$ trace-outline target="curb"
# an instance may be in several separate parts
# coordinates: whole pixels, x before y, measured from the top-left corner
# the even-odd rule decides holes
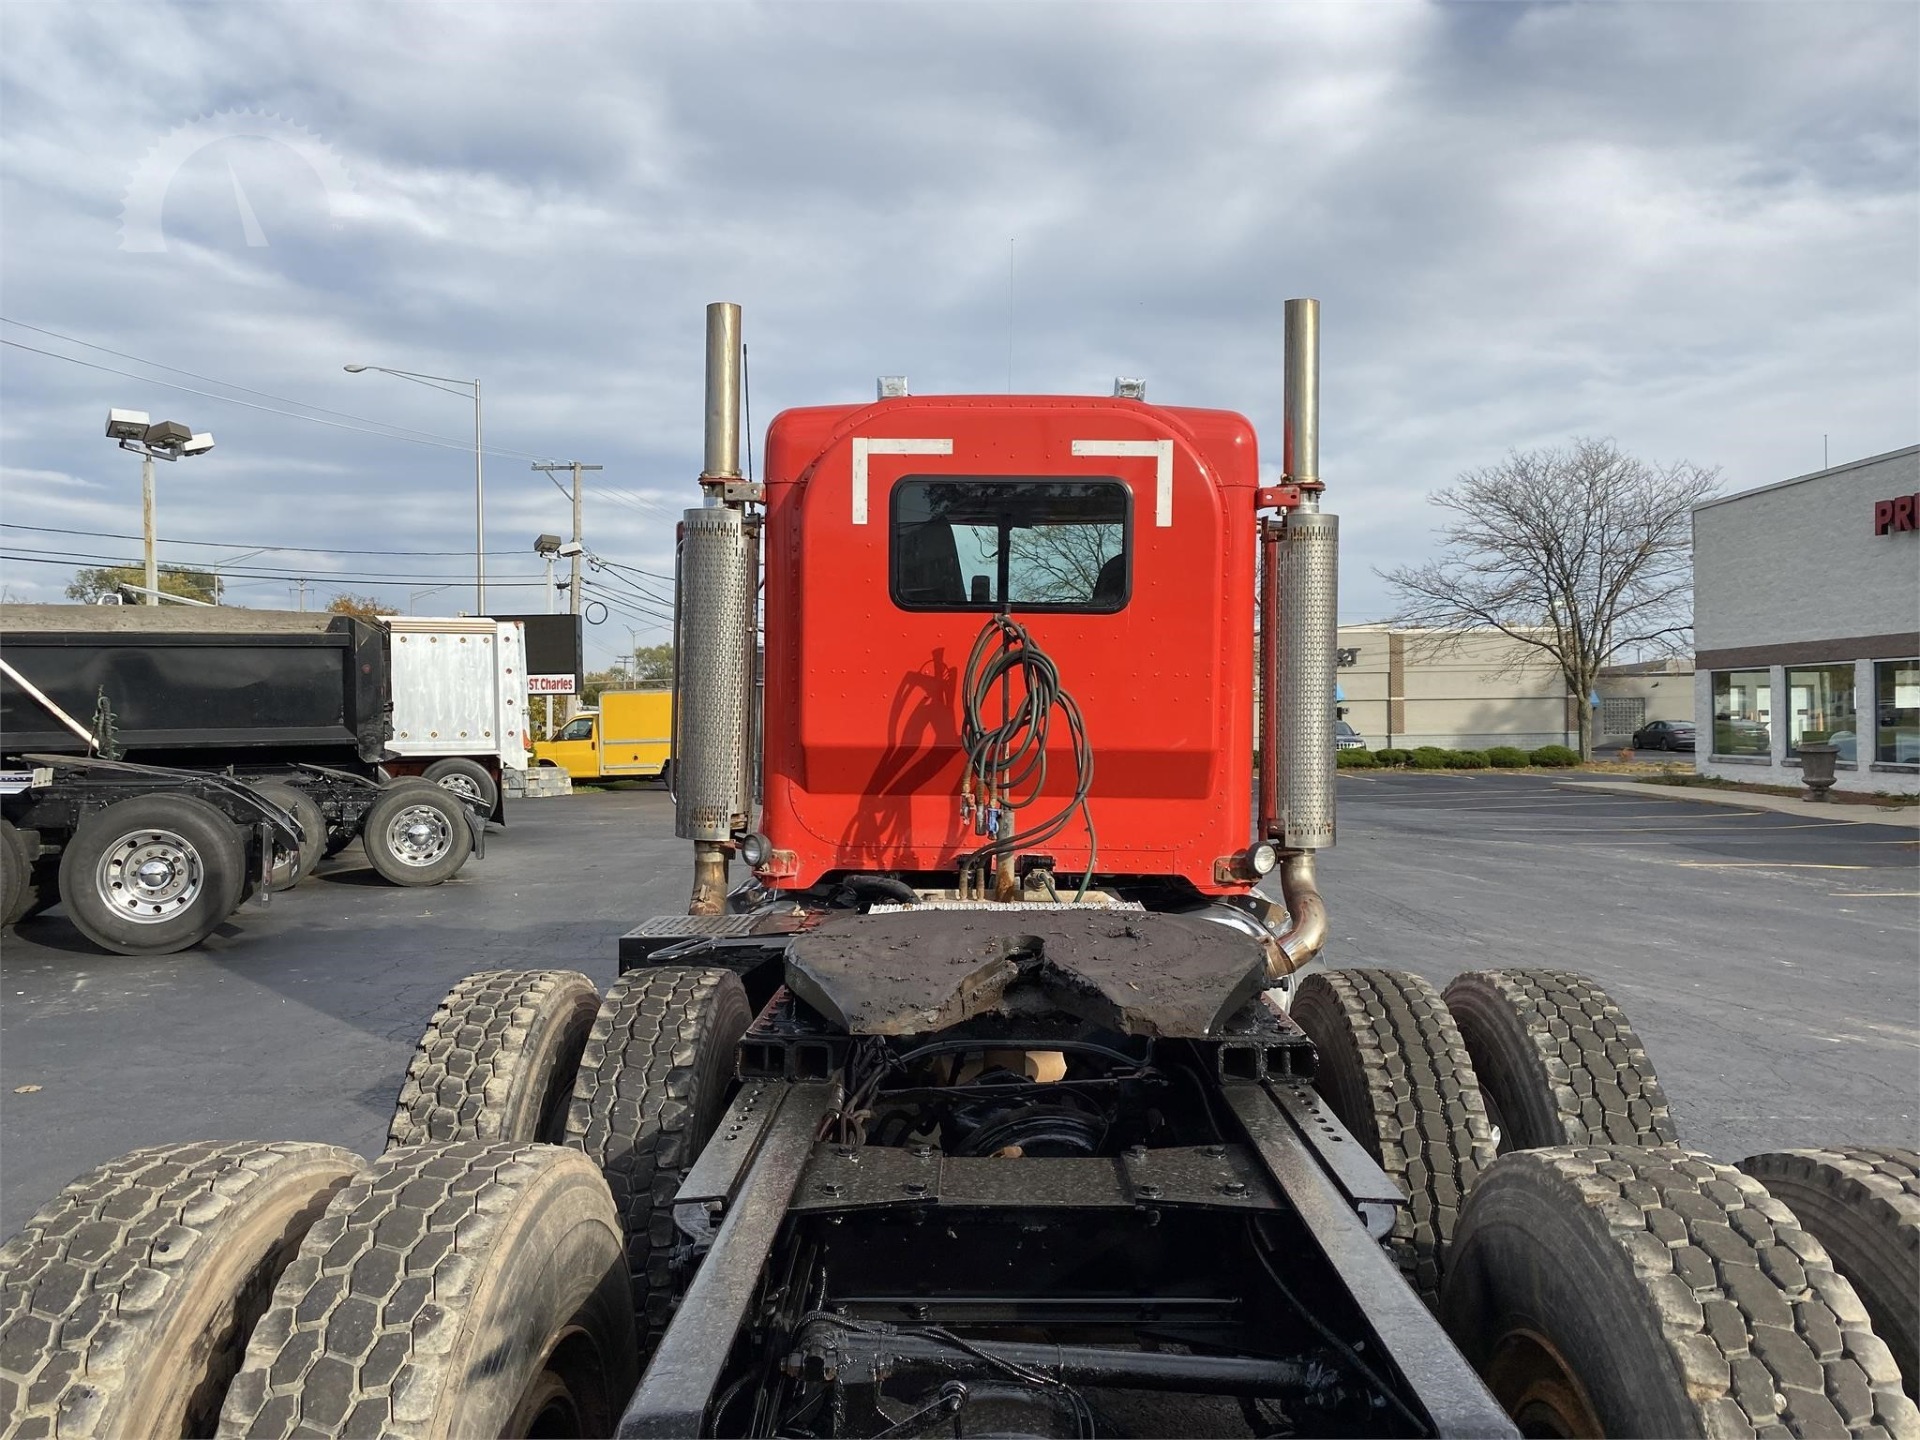
[[[1552,782],[1558,788],[1570,788],[1756,809],[1821,819],[1829,822],[1920,828],[1920,812],[1909,806],[1897,809],[1829,802],[1811,802],[1800,798],[1713,789],[1709,787],[1676,786],[1626,781],[1594,780],[1565,780]]]

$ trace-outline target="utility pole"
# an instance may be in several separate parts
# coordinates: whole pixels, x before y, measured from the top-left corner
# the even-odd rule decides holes
[[[574,546],[570,559],[570,612],[576,617],[582,614],[582,576],[583,536],[582,532],[583,512],[581,476],[583,472],[598,472],[604,466],[572,461],[546,464],[536,463],[530,468],[550,474],[559,470],[570,470],[572,477],[572,539]],[[565,718],[571,720],[577,712],[579,703],[577,695],[566,697]]]
[[[306,609],[306,594],[309,583],[308,578],[300,577],[295,582],[298,588],[298,610],[304,613]]]

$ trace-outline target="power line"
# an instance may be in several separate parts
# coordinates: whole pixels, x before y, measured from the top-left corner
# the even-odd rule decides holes
[[[163,562],[161,568],[171,570],[200,569],[250,580],[296,580],[302,578],[347,584],[390,585],[417,585],[442,582],[462,583],[464,577],[442,573],[417,576],[328,571],[311,568],[299,570],[219,565],[198,565]],[[85,568],[139,568],[140,558],[90,553],[63,554],[45,551],[15,550],[0,553],[0,561]],[[502,580],[501,585],[521,588],[537,587],[545,584],[544,575]]]
[[[413,434],[395,433],[391,430],[377,430],[260,404],[230,396],[156,379],[0,337],[0,344],[151,385],[155,385],[256,410],[339,429],[436,448],[453,449],[471,453],[475,447],[457,441],[422,438],[427,432]],[[540,459],[525,452],[482,446],[482,453],[505,458]],[[371,421],[376,426],[386,422]]]
[[[349,413],[337,411],[203,375],[91,342],[9,317],[0,316],[1,322],[140,364],[253,395],[348,420],[359,421],[421,436],[436,442],[461,444],[454,438]]]
[[[583,590],[594,598],[623,614],[655,621],[670,622],[672,618],[671,610],[654,608],[649,603],[635,598],[624,592],[608,590],[593,582],[583,586]]]
[[[612,592],[633,597],[636,601],[640,601],[665,608],[670,608],[672,602],[665,597],[654,594],[619,576],[607,576],[625,588]]]
[[[367,556],[471,558],[472,550],[448,551],[372,550],[280,545],[256,545],[243,542],[216,542],[162,538],[155,543],[227,549],[244,549],[299,553]],[[70,528],[38,526],[12,522],[0,522],[0,529],[24,530],[38,533],[72,535],[87,538],[142,540],[142,535],[115,532],[101,532]],[[515,550],[486,552],[490,556],[518,556],[524,552]]]

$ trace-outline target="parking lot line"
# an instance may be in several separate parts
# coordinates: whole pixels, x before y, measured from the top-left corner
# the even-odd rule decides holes
[[[1673,863],[1683,868],[1746,868],[1847,870],[1853,871],[1883,868],[1902,868],[1810,862],[1764,861],[1725,861],[1717,862],[1695,861],[1677,861]]]

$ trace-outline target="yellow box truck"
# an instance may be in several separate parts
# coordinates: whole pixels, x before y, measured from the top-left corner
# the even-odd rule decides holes
[[[671,775],[672,694],[669,690],[602,691],[597,709],[583,710],[551,740],[536,742],[533,752],[536,766],[555,766],[567,770],[576,781],[623,778],[658,778],[669,784]]]

